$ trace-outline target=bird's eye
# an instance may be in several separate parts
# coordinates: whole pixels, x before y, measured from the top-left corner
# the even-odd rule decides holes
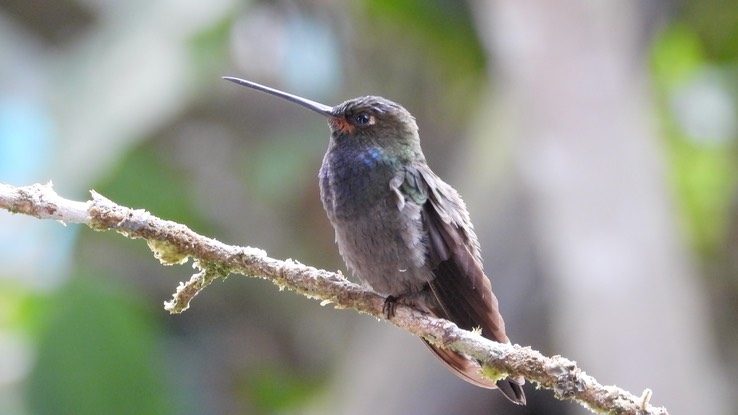
[[[353,120],[356,125],[368,125],[373,124],[373,116],[368,113],[364,112],[357,113],[359,114],[354,115]]]

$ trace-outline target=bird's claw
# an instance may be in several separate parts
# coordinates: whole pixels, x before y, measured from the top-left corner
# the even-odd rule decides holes
[[[382,310],[388,320],[395,316],[396,307],[398,302],[398,298],[394,296],[390,295],[385,298]]]

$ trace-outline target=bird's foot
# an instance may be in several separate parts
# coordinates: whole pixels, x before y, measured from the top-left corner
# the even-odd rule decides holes
[[[397,305],[399,298],[391,295],[390,295],[385,298],[382,310],[388,320],[394,317]]]
[[[402,305],[410,307],[424,314],[433,314],[431,310],[428,306],[427,292],[417,292],[415,293],[405,293],[397,295],[388,295],[385,299],[382,310],[388,320],[394,317],[398,305]]]

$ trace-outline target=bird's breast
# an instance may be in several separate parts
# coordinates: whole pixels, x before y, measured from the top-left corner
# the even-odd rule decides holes
[[[334,228],[340,253],[348,266],[357,277],[376,291],[386,295],[399,295],[420,290],[430,278],[430,271],[427,267],[423,232],[420,216],[421,206],[413,203],[407,203],[398,208],[397,196],[390,186],[390,182],[401,168],[379,153],[368,150],[351,154],[326,154],[320,173],[321,198],[328,217]]]
[[[372,207],[391,197],[389,183],[398,168],[391,158],[387,157],[380,148],[367,148],[358,150],[341,152],[328,152],[325,157],[319,175],[322,201],[329,218],[350,218],[360,216]]]

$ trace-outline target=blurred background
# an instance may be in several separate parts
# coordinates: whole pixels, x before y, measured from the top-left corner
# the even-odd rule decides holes
[[[316,174],[329,139],[325,120],[297,106],[220,80],[224,74],[246,78],[332,105],[359,95],[382,95],[403,105],[416,116],[429,165],[464,196],[482,243],[487,273],[491,276],[513,342],[571,358],[603,384],[616,384],[638,395],[651,387],[653,403],[676,413],[738,414],[738,185],[738,0],[672,1],[499,0],[458,2],[446,0],[198,1],[4,0],[0,6],[0,182],[17,185],[52,181],[61,196],[86,201],[91,188],[121,204],[147,210],[227,243],[260,247],[276,258],[292,258],[317,267],[345,270],[319,200]],[[0,414],[582,414],[584,409],[527,385],[528,407],[514,407],[498,393],[475,388],[452,376],[415,338],[387,324],[351,311],[336,311],[262,281],[235,276],[210,286],[183,315],[169,315],[161,308],[179,282],[190,277],[190,266],[160,267],[144,243],[108,233],[0,212]]]

